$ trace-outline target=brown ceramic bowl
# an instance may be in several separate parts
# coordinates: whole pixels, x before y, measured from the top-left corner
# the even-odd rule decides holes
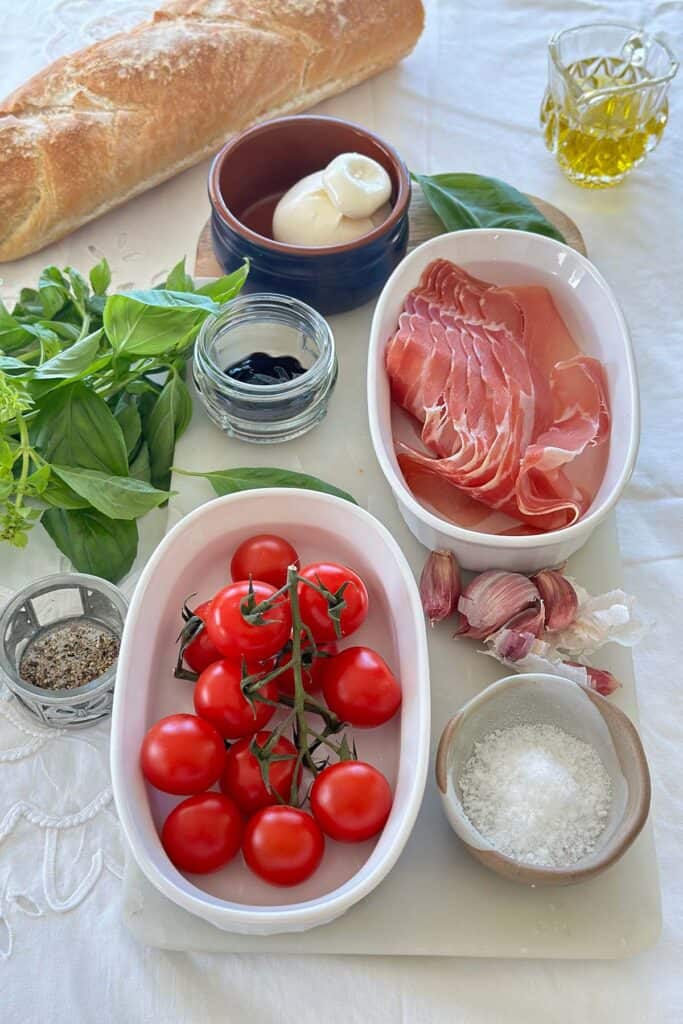
[[[555,676],[539,674],[521,674],[504,678],[490,686],[463,707],[445,726],[438,746],[435,769],[437,783],[449,823],[472,855],[488,868],[513,881],[533,886],[567,885],[577,883],[597,875],[615,863],[626,852],[642,829],[649,813],[651,791],[648,765],[637,731],[628,717],[612,703],[590,690]],[[522,722],[553,724],[589,743],[597,750],[612,780],[612,807],[606,827],[591,854],[570,867],[560,869],[540,867],[513,859],[497,851],[472,826],[462,807],[458,780],[476,742],[491,731]]]
[[[308,303],[325,315],[357,307],[376,295],[405,254],[408,240],[408,210],[411,190],[409,173],[396,151],[374,133],[358,125],[332,117],[305,115],[277,119],[252,127],[227,143],[216,157],[209,173],[208,191],[212,209],[212,238],[217,258],[227,273],[239,267],[246,255],[252,262],[247,286],[250,290],[284,293]],[[271,234],[273,212],[280,197],[302,177],[324,168],[336,156],[345,152],[358,152],[375,160],[385,168],[392,182],[391,212],[385,221],[363,237],[344,244],[321,247],[296,246],[275,241]]]

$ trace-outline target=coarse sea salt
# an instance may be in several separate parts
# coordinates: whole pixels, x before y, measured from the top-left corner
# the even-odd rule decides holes
[[[517,860],[541,867],[567,868],[592,852],[607,823],[611,800],[611,780],[598,754],[592,746],[553,725],[537,723],[517,725],[493,731],[477,742],[459,778],[462,806],[470,822],[489,843],[502,853]]]

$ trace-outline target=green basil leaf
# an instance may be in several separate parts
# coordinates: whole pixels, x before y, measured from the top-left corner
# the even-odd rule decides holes
[[[413,178],[419,183],[427,200],[448,231],[455,231],[468,228],[511,228],[540,234],[564,242],[564,237],[540,212],[524,194],[499,179],[468,173],[449,173],[430,176],[413,174]]]
[[[276,487],[297,488],[331,494],[357,505],[355,499],[347,492],[316,477],[303,473],[276,468],[260,467],[244,467],[227,470],[206,472],[191,472],[179,470],[182,475],[202,477],[208,480],[218,496],[254,489]]]
[[[25,493],[31,496],[42,496],[48,486],[51,474],[51,467],[46,463],[29,475],[26,481]]]
[[[70,284],[74,302],[80,314],[84,317],[86,309],[86,305],[89,294],[88,284],[80,273],[70,266],[65,268]]]
[[[177,374],[172,372],[148,415],[143,416],[145,437],[149,448],[152,484],[166,491],[170,484],[171,470],[176,442],[189,424],[192,414],[192,401],[187,387]]]
[[[49,505],[62,509],[84,509],[90,507],[90,503],[65,484],[54,472],[51,467],[50,477],[46,487],[41,495],[41,499]]]
[[[194,292],[194,283],[192,277],[187,274],[185,267],[185,256],[172,269],[167,278],[163,287],[166,290],[170,290],[178,292]]]
[[[105,304],[103,322],[109,340],[117,353],[132,356],[152,356],[183,348],[193,341],[203,321],[210,312],[216,312],[218,308],[209,297],[192,294],[150,290],[146,292],[110,295]]]
[[[137,525],[134,521],[112,520],[94,510],[63,510],[55,508],[44,511],[41,521],[52,540],[78,571],[87,572],[117,583],[132,567],[137,553],[138,541]]]
[[[33,368],[25,363],[21,360],[10,356],[0,356],[0,371],[12,376],[25,374],[29,374],[33,372]]]
[[[111,282],[111,272],[107,260],[103,258],[100,262],[91,269],[89,275],[90,283],[95,294],[101,297],[106,292]]]
[[[147,443],[143,441],[136,456],[130,464],[129,470],[129,474],[132,478],[146,482],[151,484],[151,469],[149,451]]]
[[[80,327],[74,323],[55,320],[40,320],[36,322],[38,326],[49,330],[63,340],[72,343],[80,339],[81,334]]]
[[[168,492],[158,490],[143,481],[125,476],[116,476],[96,471],[63,466],[52,464],[52,470],[64,483],[79,495],[87,500],[91,506],[112,519],[136,519],[167,501],[170,496]]]
[[[209,282],[198,289],[196,293],[208,296],[218,303],[223,304],[236,296],[242,289],[249,273],[249,260],[245,259],[244,264],[235,271],[230,274]]]
[[[88,297],[86,304],[86,311],[91,314],[91,318],[95,317],[98,321],[102,319],[107,296],[105,295],[93,294]]]
[[[160,289],[148,289],[144,290],[134,290],[118,293],[108,299],[107,306],[114,299],[124,298],[140,304],[164,310],[202,310],[206,312],[216,313],[218,310],[216,302],[207,295],[197,292],[188,292]]]
[[[67,282],[62,274],[56,266],[49,266],[42,271],[39,279],[38,296],[45,318],[50,320],[64,307],[69,295],[69,288]]]
[[[36,368],[33,378],[37,380],[72,378],[88,370],[96,359],[104,331],[100,329],[76,342]]]
[[[31,336],[24,325],[17,319],[15,315],[11,315],[0,299],[0,351],[7,352],[23,347],[31,340]]]
[[[141,418],[133,397],[124,393],[119,400],[114,410],[114,414],[122,429],[129,459],[136,450],[142,433]]]
[[[61,349],[60,340],[56,332],[50,327],[44,326],[45,321],[40,322],[36,322],[25,325],[26,331],[41,342],[42,345],[52,346],[57,344]]]
[[[44,312],[38,291],[30,288],[21,288],[19,301],[15,306],[13,310],[13,316],[17,317],[36,316],[43,319]]]
[[[77,382],[53,391],[41,399],[39,414],[31,425],[31,440],[46,461],[123,476],[128,472],[127,452],[122,430],[105,401],[81,382]]]

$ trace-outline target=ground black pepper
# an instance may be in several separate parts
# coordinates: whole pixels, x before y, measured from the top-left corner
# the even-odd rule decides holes
[[[119,649],[119,639],[105,627],[89,619],[74,619],[57,625],[36,637],[27,647],[21,659],[18,671],[24,680],[42,688],[56,690],[76,688],[103,674],[116,660]]]

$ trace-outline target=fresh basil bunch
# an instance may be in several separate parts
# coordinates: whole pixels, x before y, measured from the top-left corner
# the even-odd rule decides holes
[[[192,345],[204,319],[241,290],[248,272],[248,263],[234,273],[196,289],[182,259],[159,288],[107,295],[111,277],[106,259],[91,269],[88,282],[73,268],[46,267],[35,289],[25,288],[11,313],[0,301],[0,539],[22,548],[27,543],[29,530],[38,520],[77,569],[116,581],[130,569],[138,550],[137,518],[167,501],[175,444],[190,421],[193,406],[184,379]]]

